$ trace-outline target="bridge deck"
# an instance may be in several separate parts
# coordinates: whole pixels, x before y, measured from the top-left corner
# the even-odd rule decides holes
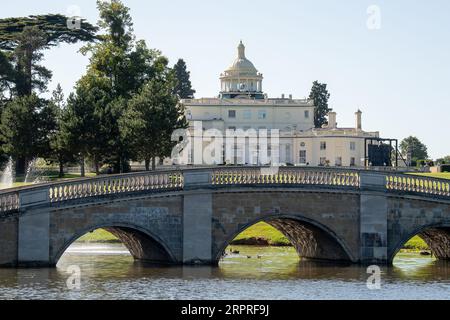
[[[348,169],[305,167],[222,167],[218,168],[206,168],[132,173],[119,175],[101,176],[94,178],[73,180],[55,183],[6,190],[0,193],[0,213],[6,213],[20,210],[21,208],[34,203],[57,203],[71,200],[133,193],[174,191],[184,189],[185,174],[208,173],[209,179],[206,185],[215,188],[235,186],[262,186],[267,187],[274,186],[314,186],[324,188],[340,188],[360,190],[365,187],[361,180],[361,176],[370,176],[376,179],[384,179],[385,185],[383,191],[390,193],[410,194],[439,199],[450,200],[450,181],[448,180],[408,175],[396,173]],[[38,201],[29,201],[30,197],[35,199],[38,194]]]

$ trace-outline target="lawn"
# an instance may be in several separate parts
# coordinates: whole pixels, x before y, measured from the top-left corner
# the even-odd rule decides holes
[[[444,179],[449,179],[450,181],[450,173],[411,173],[411,175],[414,175],[428,177]]]
[[[80,174],[65,174],[63,178],[60,178],[58,174],[48,176],[44,176],[45,180],[47,180],[51,182],[55,182],[69,180],[74,179],[81,178]],[[16,180],[13,184],[12,188],[17,188],[21,187],[30,186],[34,184],[29,182],[28,183],[23,181],[25,177],[18,177]],[[86,177],[91,178],[96,176],[96,174],[94,173],[88,173],[87,172]],[[0,189],[4,188],[4,185],[0,184]]]
[[[290,245],[289,241],[283,234],[273,227],[268,224],[262,222],[253,226],[246,230],[237,237],[231,244],[253,244],[262,243],[266,242],[268,245],[277,246],[285,246]]]
[[[87,234],[77,240],[78,242],[85,243],[116,243],[121,242],[115,236],[105,230],[101,229],[99,229]]]

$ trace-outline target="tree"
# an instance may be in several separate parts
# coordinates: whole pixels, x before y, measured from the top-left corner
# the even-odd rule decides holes
[[[144,85],[143,89],[130,100],[128,109],[121,121],[121,131],[124,139],[131,147],[134,151],[135,159],[139,161],[145,161],[147,171],[152,161],[152,169],[155,170],[157,157],[161,158],[170,156],[173,148],[177,143],[170,140],[175,129],[183,129],[187,128],[187,122],[184,113],[184,108],[178,102],[178,96],[173,94],[175,79],[168,70],[166,77],[153,79]]]
[[[313,84],[309,98],[314,101],[315,108],[314,123],[316,128],[320,128],[324,125],[328,124],[327,115],[333,110],[329,107],[328,102],[330,98],[330,94],[327,89],[327,84],[323,84],[316,81]]]
[[[80,28],[69,28],[68,23],[69,17],[59,14],[47,14],[43,15],[34,15],[27,17],[17,17],[0,19],[0,50],[13,51],[21,43],[18,39],[18,35],[22,34],[25,29],[34,27],[42,31],[46,34],[46,48],[57,46],[61,43],[68,43],[73,44],[82,41],[87,42],[95,40],[96,36],[95,35],[98,29],[83,19],[79,18]]]
[[[413,161],[411,162],[416,162],[419,160],[424,160],[428,159],[428,153],[426,145],[421,142],[417,137],[411,136],[402,141],[400,145],[400,149],[402,154],[404,158],[408,159],[409,158]]]
[[[49,102],[55,116],[55,129],[50,138],[51,153],[47,159],[49,161],[58,163],[59,167],[59,176],[60,178],[64,177],[64,167],[67,163],[77,161],[72,151],[68,149],[65,143],[63,134],[62,129],[64,118],[64,113],[66,109],[66,105],[64,96],[63,91],[59,83],[54,91],[53,91],[51,100]]]
[[[107,79],[96,76],[95,74],[89,73],[80,80],[77,84],[75,93],[70,95],[66,107],[63,112],[59,137],[58,138],[63,149],[68,150],[81,162],[82,172],[82,176],[85,176],[84,162],[89,157],[92,159],[95,165],[97,173],[99,173],[99,167],[106,154],[110,151],[109,147],[112,136],[111,131],[109,110],[104,108],[111,103],[111,84]]]
[[[177,82],[175,86],[175,93],[182,99],[193,99],[196,91],[192,89],[192,85],[190,79],[190,72],[187,71],[186,63],[183,59],[179,59],[177,63],[173,67],[175,74]]]
[[[38,97],[34,93],[33,95],[15,99],[8,103],[2,114],[0,126],[0,136],[3,152],[15,159],[24,159],[24,162],[18,162],[16,170],[18,174],[24,174],[26,163],[37,157],[45,157],[49,155],[50,151],[50,137],[55,128],[55,118],[54,109],[50,107],[47,101]]]
[[[98,132],[90,134],[97,137],[97,144],[84,150],[85,155],[90,157],[96,165],[101,164],[110,164],[116,172],[124,172],[128,170],[128,163],[131,155],[130,146],[123,140],[119,123],[127,109],[128,101],[139,92],[145,83],[165,72],[168,62],[167,58],[163,57],[159,51],[149,49],[144,41],[136,41],[133,32],[133,23],[127,7],[119,0],[111,1],[96,1],[100,17],[99,26],[103,33],[98,36],[99,42],[87,45],[82,49],[82,53],[90,55],[90,62],[87,72],[78,83],[76,93],[72,99],[71,108],[86,108],[79,104],[89,101],[93,104],[93,108],[86,111],[92,112],[91,119],[95,119]],[[101,104],[91,97],[93,93],[88,91],[98,85],[101,89]],[[83,121],[78,123],[81,127],[85,127]]]
[[[18,96],[30,95],[34,89],[41,91],[45,90],[47,84],[51,77],[51,72],[44,67],[38,64],[42,60],[44,50],[62,43],[75,43],[79,41],[94,41],[97,28],[91,25],[84,20],[80,19],[80,28],[69,28],[67,22],[69,18],[62,15],[55,15],[49,14],[44,15],[25,17],[0,19],[0,49],[8,58],[14,69],[14,76],[10,77],[9,81],[14,83],[14,89],[10,87],[8,88]]]
[[[37,153],[48,156],[49,136],[45,137],[46,151],[36,151],[43,147],[31,145],[40,141],[29,140],[27,146],[20,153],[21,139],[17,140],[18,146],[13,146],[16,141],[12,138],[15,130],[27,129],[26,136],[31,137],[44,137],[43,133],[55,126],[55,109],[51,102],[38,99],[35,93],[46,91],[48,82],[52,79],[52,72],[40,64],[43,57],[43,51],[61,43],[75,43],[79,41],[94,41],[97,28],[80,19],[80,28],[68,28],[68,18],[62,15],[48,15],[0,19],[0,108],[8,113],[4,117],[20,121],[15,129],[10,123],[3,123],[2,127],[4,131],[0,132],[6,142],[2,146],[2,150],[11,150],[14,154],[18,174],[23,174],[28,160],[24,157],[34,157]],[[28,115],[22,114],[27,108],[30,112],[37,112],[41,118],[34,122],[28,127],[27,123],[36,115],[32,113]],[[38,103],[34,107],[38,109],[44,105],[44,109],[38,111],[34,110],[32,105],[26,106],[31,103]],[[13,110],[19,111],[19,115],[13,116]],[[37,126],[38,123],[44,127]]]
[[[446,156],[442,158],[436,160],[436,163],[441,164],[450,164],[450,155]]]

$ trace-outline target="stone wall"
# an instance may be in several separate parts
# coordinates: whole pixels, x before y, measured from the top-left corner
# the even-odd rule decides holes
[[[13,266],[17,263],[18,253],[18,218],[10,216],[11,217],[6,217],[0,218],[0,237],[1,235],[0,244],[0,266]]]
[[[450,240],[449,227],[450,229],[450,204],[444,204],[440,201],[428,201],[411,198],[404,198],[391,196],[387,197],[388,209],[388,238],[389,248],[388,255],[390,262],[407,241],[416,235],[421,235],[425,238],[428,238],[429,245],[444,246],[449,254],[450,248],[449,244],[435,242],[439,239]],[[433,235],[426,233],[434,230]],[[436,236],[438,232],[441,236]]]
[[[182,233],[183,211],[182,196],[176,196],[165,197],[161,196],[147,197],[149,198],[132,199],[88,206],[81,206],[76,208],[62,209],[55,209],[51,211],[51,221],[50,232],[51,236],[50,249],[51,261],[55,263],[71,243],[86,233],[99,228],[118,228],[117,231],[124,230],[137,230],[132,238],[128,231],[128,239],[140,239],[144,235],[149,235],[158,243],[168,250],[175,263],[182,261]],[[122,232],[125,238],[127,233]]]
[[[348,193],[314,192],[286,190],[268,191],[256,191],[252,192],[240,190],[241,192],[218,193],[213,194],[213,256],[219,258],[229,242],[241,232],[257,222],[262,221],[270,221],[276,219],[278,224],[282,224],[291,220],[302,221],[316,226],[315,231],[321,230],[333,239],[333,243],[337,242],[348,255],[348,260],[358,262],[359,242],[359,195]],[[299,225],[309,225],[304,223]]]

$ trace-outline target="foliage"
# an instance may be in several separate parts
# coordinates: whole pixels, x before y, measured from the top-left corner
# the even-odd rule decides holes
[[[331,96],[327,89],[327,84],[323,84],[316,81],[313,84],[309,98],[314,101],[315,108],[314,123],[316,128],[320,128],[324,125],[328,124],[327,115],[333,110],[329,106],[328,102]]]
[[[192,85],[190,79],[190,73],[187,69],[186,63],[183,59],[179,59],[177,63],[173,67],[177,81],[175,88],[175,93],[182,99],[193,99],[196,91],[192,89]]]
[[[69,106],[71,110],[72,124],[65,129],[66,136],[73,136],[66,141],[72,141],[71,145],[79,149],[81,154],[92,159],[98,169],[101,164],[109,164],[117,172],[125,172],[129,168],[127,164],[131,157],[142,158],[144,154],[154,157],[164,155],[169,145],[165,140],[166,123],[174,123],[170,117],[179,115],[172,112],[175,98],[172,94],[174,82],[168,79],[168,60],[159,51],[149,49],[144,41],[135,41],[132,20],[127,7],[119,0],[98,1],[97,5],[100,12],[99,27],[104,33],[98,36],[100,42],[86,45],[81,51],[85,54],[90,54],[90,62],[87,72],[77,84],[76,91],[70,100]],[[146,97],[151,100],[149,107],[156,106],[162,111],[161,115],[169,119],[159,118],[157,123],[152,118],[152,126],[145,125],[146,132],[134,126],[133,133],[123,131],[133,125],[123,125],[125,118],[135,125],[139,116],[154,114],[152,110],[134,109],[128,110],[129,100],[136,101],[137,95],[148,93]],[[144,147],[143,140],[150,138],[153,142],[152,150],[136,150],[137,146]],[[148,97],[149,93],[157,96]],[[89,134],[82,134],[87,130]],[[151,121],[147,117],[145,121]],[[170,97],[166,96],[169,91]]]
[[[54,131],[56,126],[55,121],[55,110],[50,102],[33,95],[15,99],[7,104],[2,114],[0,126],[0,138],[2,142],[2,151],[15,159],[22,158],[29,160],[39,156],[44,157],[49,154],[50,146],[50,136]]]
[[[423,159],[428,159],[428,153],[426,145],[421,142],[417,137],[411,136],[402,141],[400,145],[400,149],[402,154],[405,159],[407,158],[409,153],[411,153],[411,160],[416,163],[417,163],[418,160]]]
[[[450,164],[450,155],[449,155],[447,156],[446,156],[442,158],[436,160],[436,163],[440,165],[449,164]]]
[[[150,159],[154,160],[157,157],[167,157],[171,155],[171,151],[177,142],[171,141],[171,137],[174,130],[187,128],[187,124],[184,114],[184,108],[178,104],[178,97],[173,94],[174,83],[175,81],[171,71],[167,70],[165,76],[156,78],[151,80],[145,85],[140,93],[135,95],[129,102],[129,107],[121,122],[122,135],[124,139],[134,151],[135,160],[145,160],[147,164],[147,171]],[[153,169],[155,164],[153,160]]]
[[[68,28],[67,24],[68,18],[62,15],[47,14],[47,15],[0,19],[0,51],[2,54],[0,57],[0,64],[6,67],[6,74],[0,83],[0,89],[4,90],[8,89],[9,93],[19,96],[31,95],[32,91],[35,89],[41,92],[45,91],[52,74],[48,69],[38,63],[43,59],[43,51],[61,43],[75,43],[79,41],[93,41],[95,38],[95,33],[97,29],[82,19],[80,21],[80,28]]]

